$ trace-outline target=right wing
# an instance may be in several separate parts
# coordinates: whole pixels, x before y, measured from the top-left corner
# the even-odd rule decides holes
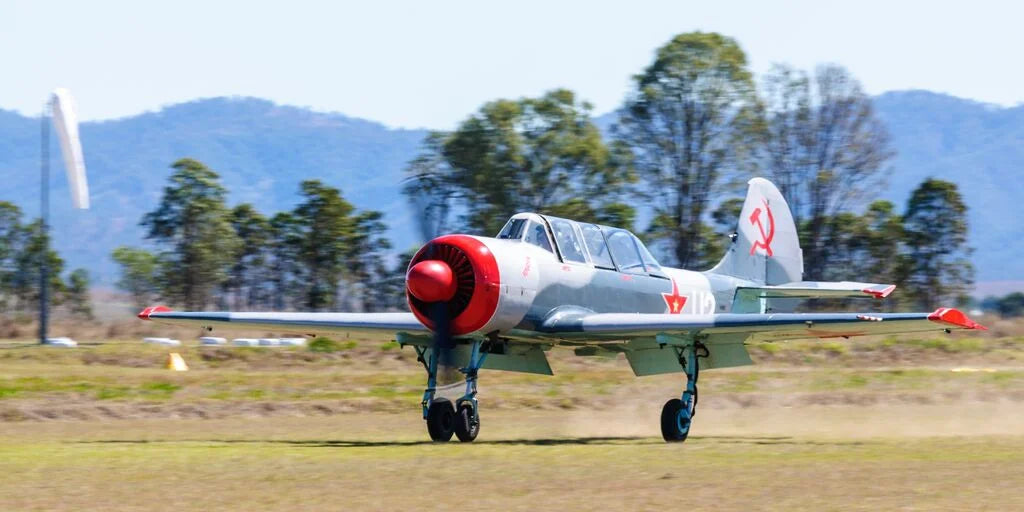
[[[344,335],[355,334],[365,338],[393,340],[399,332],[414,335],[429,335],[428,329],[419,322],[412,313],[312,313],[288,312],[178,312],[162,306],[145,308],[137,317],[163,324],[203,328],[211,332],[217,330],[268,331],[309,335]]]

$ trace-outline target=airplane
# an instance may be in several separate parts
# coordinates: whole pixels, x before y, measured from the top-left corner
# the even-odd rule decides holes
[[[209,332],[220,329],[293,332],[313,336],[350,336],[394,341],[414,349],[428,376],[421,407],[430,439],[446,443],[454,435],[463,443],[475,440],[481,426],[477,390],[479,369],[489,369],[552,375],[546,352],[555,347],[571,348],[577,356],[616,356],[622,352],[636,376],[681,373],[686,377],[681,393],[664,404],[660,420],[664,441],[681,442],[687,438],[697,409],[699,371],[753,364],[746,348],[748,343],[966,329],[987,329],[953,308],[917,313],[792,313],[792,305],[801,298],[886,298],[896,286],[858,282],[803,282],[803,256],[790,208],[776,186],[762,178],[751,178],[736,231],[722,260],[710,270],[699,272],[661,266],[636,235],[628,230],[533,213],[514,214],[494,238],[451,233],[429,241],[412,258],[405,278],[409,312],[365,313],[280,312],[178,312],[162,306],[147,308],[137,315],[142,319],[172,325],[197,326]],[[453,367],[464,373],[464,394],[453,402],[438,395],[438,368]]]

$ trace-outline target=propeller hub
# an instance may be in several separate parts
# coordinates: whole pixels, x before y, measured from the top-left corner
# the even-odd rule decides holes
[[[441,260],[424,260],[411,267],[407,275],[407,286],[409,293],[418,299],[428,303],[449,301],[454,297],[457,291],[457,284],[450,266]]]

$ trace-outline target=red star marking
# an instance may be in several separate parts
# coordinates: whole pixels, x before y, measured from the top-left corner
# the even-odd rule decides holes
[[[661,293],[667,305],[669,314],[680,314],[682,311],[688,297],[679,294],[678,287],[674,279],[671,279],[672,285],[672,289],[671,293]]]

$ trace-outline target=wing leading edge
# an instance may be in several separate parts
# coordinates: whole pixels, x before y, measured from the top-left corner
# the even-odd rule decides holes
[[[179,312],[158,306],[145,309],[139,314],[139,318],[163,324],[196,327],[212,330],[220,329],[229,330],[264,330],[312,335],[341,335],[356,334],[363,336],[390,340],[395,338],[396,333],[425,334],[430,332],[410,313],[330,313],[268,312]]]

